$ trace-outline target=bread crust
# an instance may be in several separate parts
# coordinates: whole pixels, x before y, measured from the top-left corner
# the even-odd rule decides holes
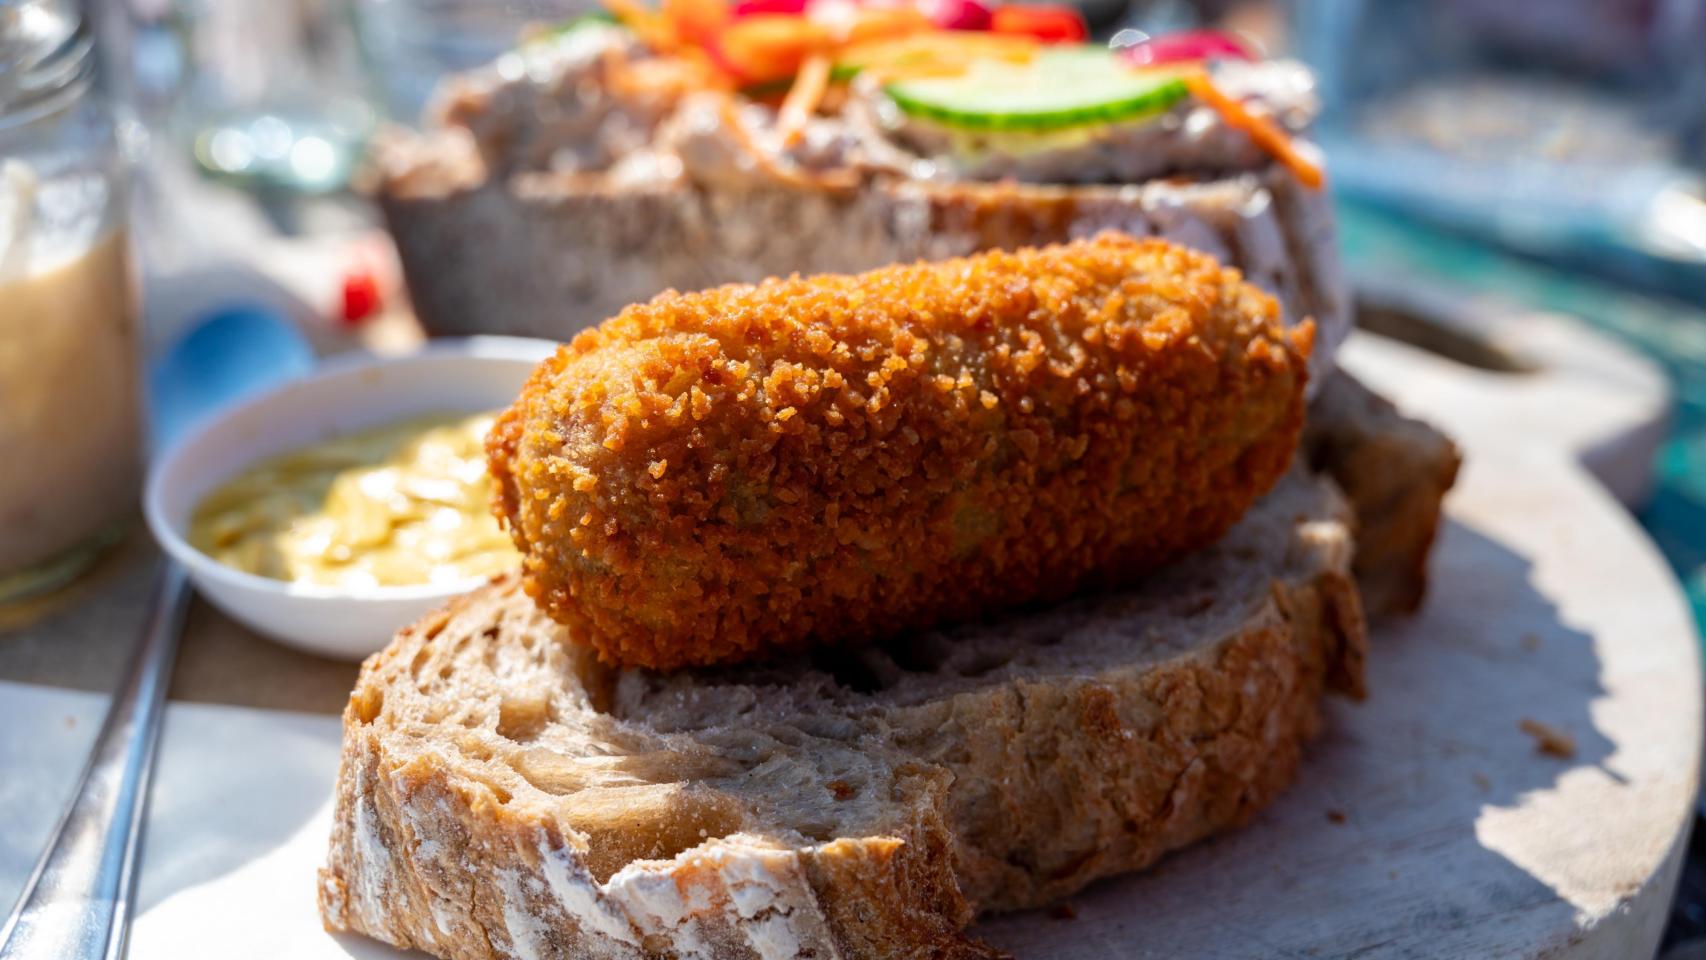
[[[993,957],[964,930],[976,912],[1036,907],[1246,820],[1291,781],[1327,688],[1360,694],[1365,631],[1349,569],[1348,511],[1328,483],[1293,474],[1217,545],[1157,574],[1146,586],[847,656],[664,675],[606,669],[535,609],[513,581],[500,581],[403,631],[365,666],[345,714],[345,742],[330,855],[319,882],[324,923],[445,957]]]
[[[1429,424],[1407,416],[1342,370],[1323,384],[1312,404],[1303,439],[1304,456],[1318,470],[1330,475],[1350,501],[1356,518],[1356,554],[1353,566],[1365,609],[1371,617],[1401,616],[1418,610],[1426,594],[1428,561],[1441,521],[1444,498],[1454,483],[1462,458],[1454,442]]]
[[[600,176],[526,172],[503,180],[430,176],[442,144],[379,152],[383,174],[376,196],[398,249],[416,313],[433,335],[496,333],[564,339],[666,289],[691,290],[794,274],[858,272],[892,264],[1082,239],[1106,230],[1167,239],[1207,253],[1276,297],[1288,324],[1312,317],[1326,340],[1335,341],[1349,326],[1351,303],[1338,266],[1331,201],[1276,167],[1217,180],[1169,180],[1137,185],[1059,185],[965,182],[936,184],[877,177],[857,191],[814,189],[756,181],[741,189],[706,190],[675,182],[614,184]]]

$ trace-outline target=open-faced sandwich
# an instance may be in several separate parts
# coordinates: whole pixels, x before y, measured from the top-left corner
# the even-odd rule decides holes
[[[1361,695],[1365,613],[1413,610],[1457,453],[1449,441],[1332,368],[1350,319],[1317,152],[1299,138],[1315,110],[1308,72],[1213,35],[1153,39],[1120,51],[1085,44],[1081,22],[1064,10],[944,0],[920,8],[826,0],[668,0],[657,10],[618,0],[612,13],[537,34],[493,65],[447,82],[425,133],[392,135],[377,152],[378,191],[422,319],[433,332],[525,332],[573,340],[541,368],[487,440],[497,506],[525,567],[403,632],[366,666],[349,704],[334,837],[319,896],[326,924],[448,957],[942,958],[992,956],[967,928],[980,913],[1035,908],[1247,820],[1292,779],[1327,690]]]
[[[1284,324],[1277,301],[1209,257],[1159,240],[1110,235],[1064,245],[654,297],[579,335],[541,367],[486,441],[499,511],[526,565],[409,628],[366,664],[347,708],[334,831],[319,896],[325,924],[449,958],[930,958],[994,956],[966,928],[979,913],[1037,907],[1247,820],[1291,781],[1329,689],[1360,696],[1366,627],[1352,570],[1352,513],[1333,483],[1299,454],[1315,326]],[[1371,448],[1342,436],[1312,452],[1337,460]],[[1377,407],[1362,422],[1393,422]]]
[[[663,289],[689,290],[794,273],[855,272],[893,263],[1088,237],[1104,229],[1159,236],[1208,252],[1278,298],[1289,322],[1313,317],[1326,347],[1340,340],[1350,322],[1316,150],[1297,138],[1316,112],[1312,78],[1299,63],[1256,60],[1234,40],[1213,35],[1158,39],[1118,51],[1087,43],[1071,8],[981,7],[973,0],[937,3],[930,8],[831,0],[671,0],[656,12],[623,0],[614,21],[591,17],[536,36],[486,68],[453,78],[440,90],[425,133],[393,135],[378,152],[378,195],[398,245],[417,311],[433,332],[503,332],[565,337]]]
[[[564,338],[660,291],[818,272],[855,272],[891,263],[1066,241],[1109,229],[1169,239],[1211,255],[1278,299],[1285,323],[1316,325],[1306,444],[1315,466],[1333,475],[1356,511],[1356,571],[1370,613],[1409,612],[1421,601],[1427,554],[1458,459],[1451,442],[1333,370],[1334,351],[1352,322],[1317,150],[1302,137],[1316,110],[1311,75],[1294,61],[1261,61],[1234,38],[1202,33],[1159,37],[1116,50],[1085,43],[1082,24],[1068,8],[984,7],[975,0],[942,0],[919,7],[829,0],[669,0],[658,10],[618,1],[614,16],[586,18],[534,36],[488,67],[448,79],[422,133],[393,133],[376,152],[377,195],[397,243],[417,312],[435,333],[503,332]]]

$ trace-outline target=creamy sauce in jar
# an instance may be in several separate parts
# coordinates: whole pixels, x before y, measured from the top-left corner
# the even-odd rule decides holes
[[[55,559],[114,530],[132,514],[140,484],[142,440],[137,315],[126,235],[122,227],[101,224],[98,203],[54,193],[49,209],[62,215],[48,222],[37,221],[38,191],[47,188],[28,165],[10,159],[0,162],[0,575],[14,574]]]
[[[339,587],[391,586],[450,583],[505,572],[519,564],[519,554],[490,511],[492,488],[482,445],[496,414],[427,416],[326,441],[261,462],[210,493],[192,516],[189,540],[198,550],[235,569],[280,580]]]

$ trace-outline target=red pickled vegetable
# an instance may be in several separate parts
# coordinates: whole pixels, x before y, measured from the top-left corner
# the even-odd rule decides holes
[[[1000,34],[1029,36],[1046,43],[1080,43],[1088,38],[1088,30],[1082,16],[1075,7],[1061,5],[1003,5],[995,8],[991,13],[990,31]]]
[[[926,0],[920,7],[936,27],[948,30],[971,31],[982,31],[990,29],[992,18],[991,8],[978,0]]]
[[[733,7],[733,15],[738,18],[755,15],[775,14],[782,15],[803,15],[807,6],[806,0],[738,0]]]
[[[1117,51],[1128,63],[1137,66],[1144,66],[1214,59],[1235,59],[1248,61],[1255,59],[1253,52],[1239,39],[1232,35],[1211,30],[1172,33],[1156,36]]]
[[[342,278],[340,312],[339,320],[345,327],[357,327],[382,311],[383,301],[378,280],[373,271],[363,264],[349,269]]]

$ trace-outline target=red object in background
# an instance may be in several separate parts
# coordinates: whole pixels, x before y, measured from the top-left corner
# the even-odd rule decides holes
[[[362,265],[350,268],[344,275],[341,290],[341,309],[339,320],[344,326],[351,327],[357,326],[379,314],[383,308],[383,300],[378,279],[369,267]]]
[[[803,15],[807,6],[806,0],[740,0],[733,7],[734,17],[741,17],[768,14],[793,15]]]
[[[1187,31],[1156,36],[1119,50],[1119,55],[1132,65],[1143,66],[1213,59],[1236,59],[1248,61],[1254,59],[1253,53],[1243,42],[1234,36],[1216,31]]]
[[[921,8],[936,27],[949,30],[976,31],[990,30],[992,21],[992,13],[990,8],[977,0],[925,0]]]
[[[997,7],[991,12],[990,31],[999,34],[1029,36],[1046,43],[1078,43],[1087,40],[1088,30],[1082,16],[1074,7],[1058,5],[1007,5]]]

